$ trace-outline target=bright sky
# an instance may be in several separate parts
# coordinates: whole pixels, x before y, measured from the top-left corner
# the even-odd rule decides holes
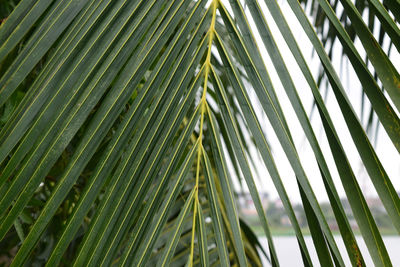
[[[283,88],[261,40],[256,32],[256,27],[252,21],[250,22],[260,48],[268,71],[275,86],[276,91],[291,131],[302,162],[311,184],[319,200],[324,201],[328,199],[325,190],[313,153],[311,149]],[[354,172],[366,196],[375,196],[376,192],[363,166],[357,150],[348,131],[347,127],[333,93],[329,88],[326,104],[341,141]],[[311,91],[292,55],[267,9],[263,1],[259,1],[269,25],[294,81],[307,113],[311,110],[312,102]],[[300,202],[300,197],[295,179],[294,174],[274,132],[265,115],[261,115],[261,108],[259,108],[259,116],[262,120],[267,137],[272,147],[274,157],[289,196],[295,202]],[[375,150],[391,180],[396,190],[400,191],[400,155],[392,144],[384,129],[380,127]],[[341,80],[356,113],[360,116],[361,102],[361,87],[349,61],[344,64],[344,69],[340,69],[341,50],[337,44],[334,49],[333,64]],[[317,77],[319,60],[316,55],[312,56],[312,46],[288,5],[283,1],[278,1],[291,28],[315,77]],[[340,196],[345,196],[322,126],[318,113],[316,111],[311,122],[327,161],[332,175]],[[272,198],[278,198],[276,191],[269,175],[261,160],[256,165],[260,178],[258,185],[261,190],[269,192]],[[400,55],[394,46],[391,53],[391,58],[396,68],[400,71]],[[356,46],[362,58],[364,58],[365,53],[361,44],[356,41]],[[369,111],[369,102],[364,110]],[[257,152],[253,149],[254,156]],[[370,139],[371,143],[375,140]]]

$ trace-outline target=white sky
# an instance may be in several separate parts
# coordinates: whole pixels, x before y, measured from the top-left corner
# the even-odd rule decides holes
[[[273,82],[279,99],[294,139],[301,161],[316,195],[321,202],[328,199],[313,153],[281,84],[279,78],[259,37],[254,23],[250,21],[254,33],[262,53],[268,71]],[[375,196],[376,192],[363,166],[357,150],[348,131],[347,127],[333,93],[329,88],[326,104],[341,141],[354,172],[366,196]],[[307,113],[311,110],[312,102],[312,96],[311,91],[292,55],[267,9],[263,1],[259,1],[270,28],[286,63]],[[272,147],[274,157],[288,194],[293,202],[300,202],[300,197],[295,179],[294,174],[274,132],[266,117],[259,114],[268,139]],[[400,191],[400,156],[382,126],[380,126],[376,149],[375,150],[396,190]],[[341,50],[339,41],[337,40],[333,58],[333,64],[338,74],[346,73],[340,76],[345,89],[356,113],[360,116],[361,100],[361,87],[349,61],[345,65],[344,70],[340,70],[340,64]],[[288,5],[283,1],[278,1],[305,57],[316,79],[318,71],[319,61],[317,56],[312,57],[312,46]],[[345,196],[329,147],[317,110],[315,110],[311,123],[319,141],[340,196]],[[269,192],[273,199],[278,197],[271,179],[261,159],[259,160],[256,167],[260,177],[258,184],[260,190]],[[391,58],[396,68],[400,71],[400,55],[394,46],[391,53]],[[356,46],[363,59],[365,54],[361,44],[356,41]],[[367,99],[366,108],[368,114],[369,103]],[[261,114],[261,107],[257,110]],[[257,152],[253,148],[254,156]],[[369,140],[373,143],[373,139]]]

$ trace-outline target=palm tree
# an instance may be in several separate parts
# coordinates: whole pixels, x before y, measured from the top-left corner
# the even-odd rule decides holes
[[[281,175],[271,148],[278,145],[282,148],[294,173],[312,240],[321,266],[345,266],[343,258],[345,251],[353,266],[365,266],[364,260],[333,180],[331,171],[335,167],[363,239],[375,266],[392,266],[380,233],[349,161],[320,91],[324,81],[333,92],[357,150],[379,197],[396,231],[400,233],[400,199],[382,165],[331,61],[334,41],[338,39],[362,86],[364,96],[371,104],[371,117],[376,116],[396,149],[400,152],[400,76],[390,59],[390,50],[400,49],[399,0],[333,1],[320,0],[301,4],[295,0],[287,1],[299,24],[303,28],[321,63],[320,75],[315,79],[277,1],[237,0],[191,0],[173,1],[151,0],[21,0],[15,8],[3,6],[5,11],[14,9],[0,27],[0,103],[1,107],[0,154],[0,233],[3,262],[12,266],[35,265],[57,266],[143,265],[260,266],[263,253],[272,266],[280,266],[268,220],[257,187],[256,161],[261,161],[267,169],[293,228],[304,265],[313,266],[310,254],[287,192],[288,180]],[[262,48],[266,50],[282,84],[315,157],[306,160],[317,162],[322,180],[346,250],[340,252],[303,166],[289,127],[294,119],[286,120],[284,112],[288,107],[281,106],[261,53]],[[236,194],[243,187],[248,188],[269,246],[264,248],[238,212]],[[329,166],[299,95],[310,88],[336,166]],[[307,83],[300,86],[294,83],[267,22],[273,19]],[[260,116],[265,113],[280,143],[269,143],[265,130],[267,126]],[[307,5],[316,19],[313,26],[304,10]],[[365,60],[354,45],[359,40],[365,51]],[[382,48],[385,37],[391,41],[389,50]],[[364,9],[369,12],[368,26],[362,16]],[[379,30],[378,42],[372,33],[377,26]],[[272,17],[266,19],[264,4]],[[259,160],[251,150],[258,149]]]

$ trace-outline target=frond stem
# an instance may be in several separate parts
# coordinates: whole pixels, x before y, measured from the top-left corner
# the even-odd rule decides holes
[[[203,147],[202,142],[203,133],[204,115],[206,111],[206,99],[208,83],[208,78],[211,62],[211,51],[213,39],[215,31],[216,10],[217,8],[218,0],[213,0],[210,6],[212,10],[212,17],[210,26],[208,32],[208,49],[207,54],[204,65],[205,65],[205,69],[204,73],[205,77],[204,82],[202,96],[199,104],[201,108],[201,117],[200,121],[199,134],[198,138],[199,142],[197,154],[196,180],[195,183],[195,197],[193,214],[192,235],[191,244],[191,248],[189,262],[189,267],[193,266],[194,246],[194,241],[196,222],[197,213],[198,209],[197,205],[200,205],[198,197],[198,193],[200,168],[201,159]]]

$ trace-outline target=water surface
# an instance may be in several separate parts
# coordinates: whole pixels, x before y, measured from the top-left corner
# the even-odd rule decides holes
[[[292,267],[303,266],[301,255],[298,246],[297,241],[295,236],[274,236],[273,238],[280,266],[285,267]],[[394,266],[400,267],[400,236],[382,236],[393,265]],[[366,266],[374,266],[364,241],[361,236],[355,236],[366,264]],[[314,266],[320,266],[316,252],[314,248],[311,236],[305,236],[305,241],[309,250],[310,256]],[[340,236],[334,236],[346,266],[351,266],[344,244]],[[265,237],[261,237],[260,241],[264,248],[267,248],[267,241]],[[269,266],[265,258],[263,261],[263,266]]]

